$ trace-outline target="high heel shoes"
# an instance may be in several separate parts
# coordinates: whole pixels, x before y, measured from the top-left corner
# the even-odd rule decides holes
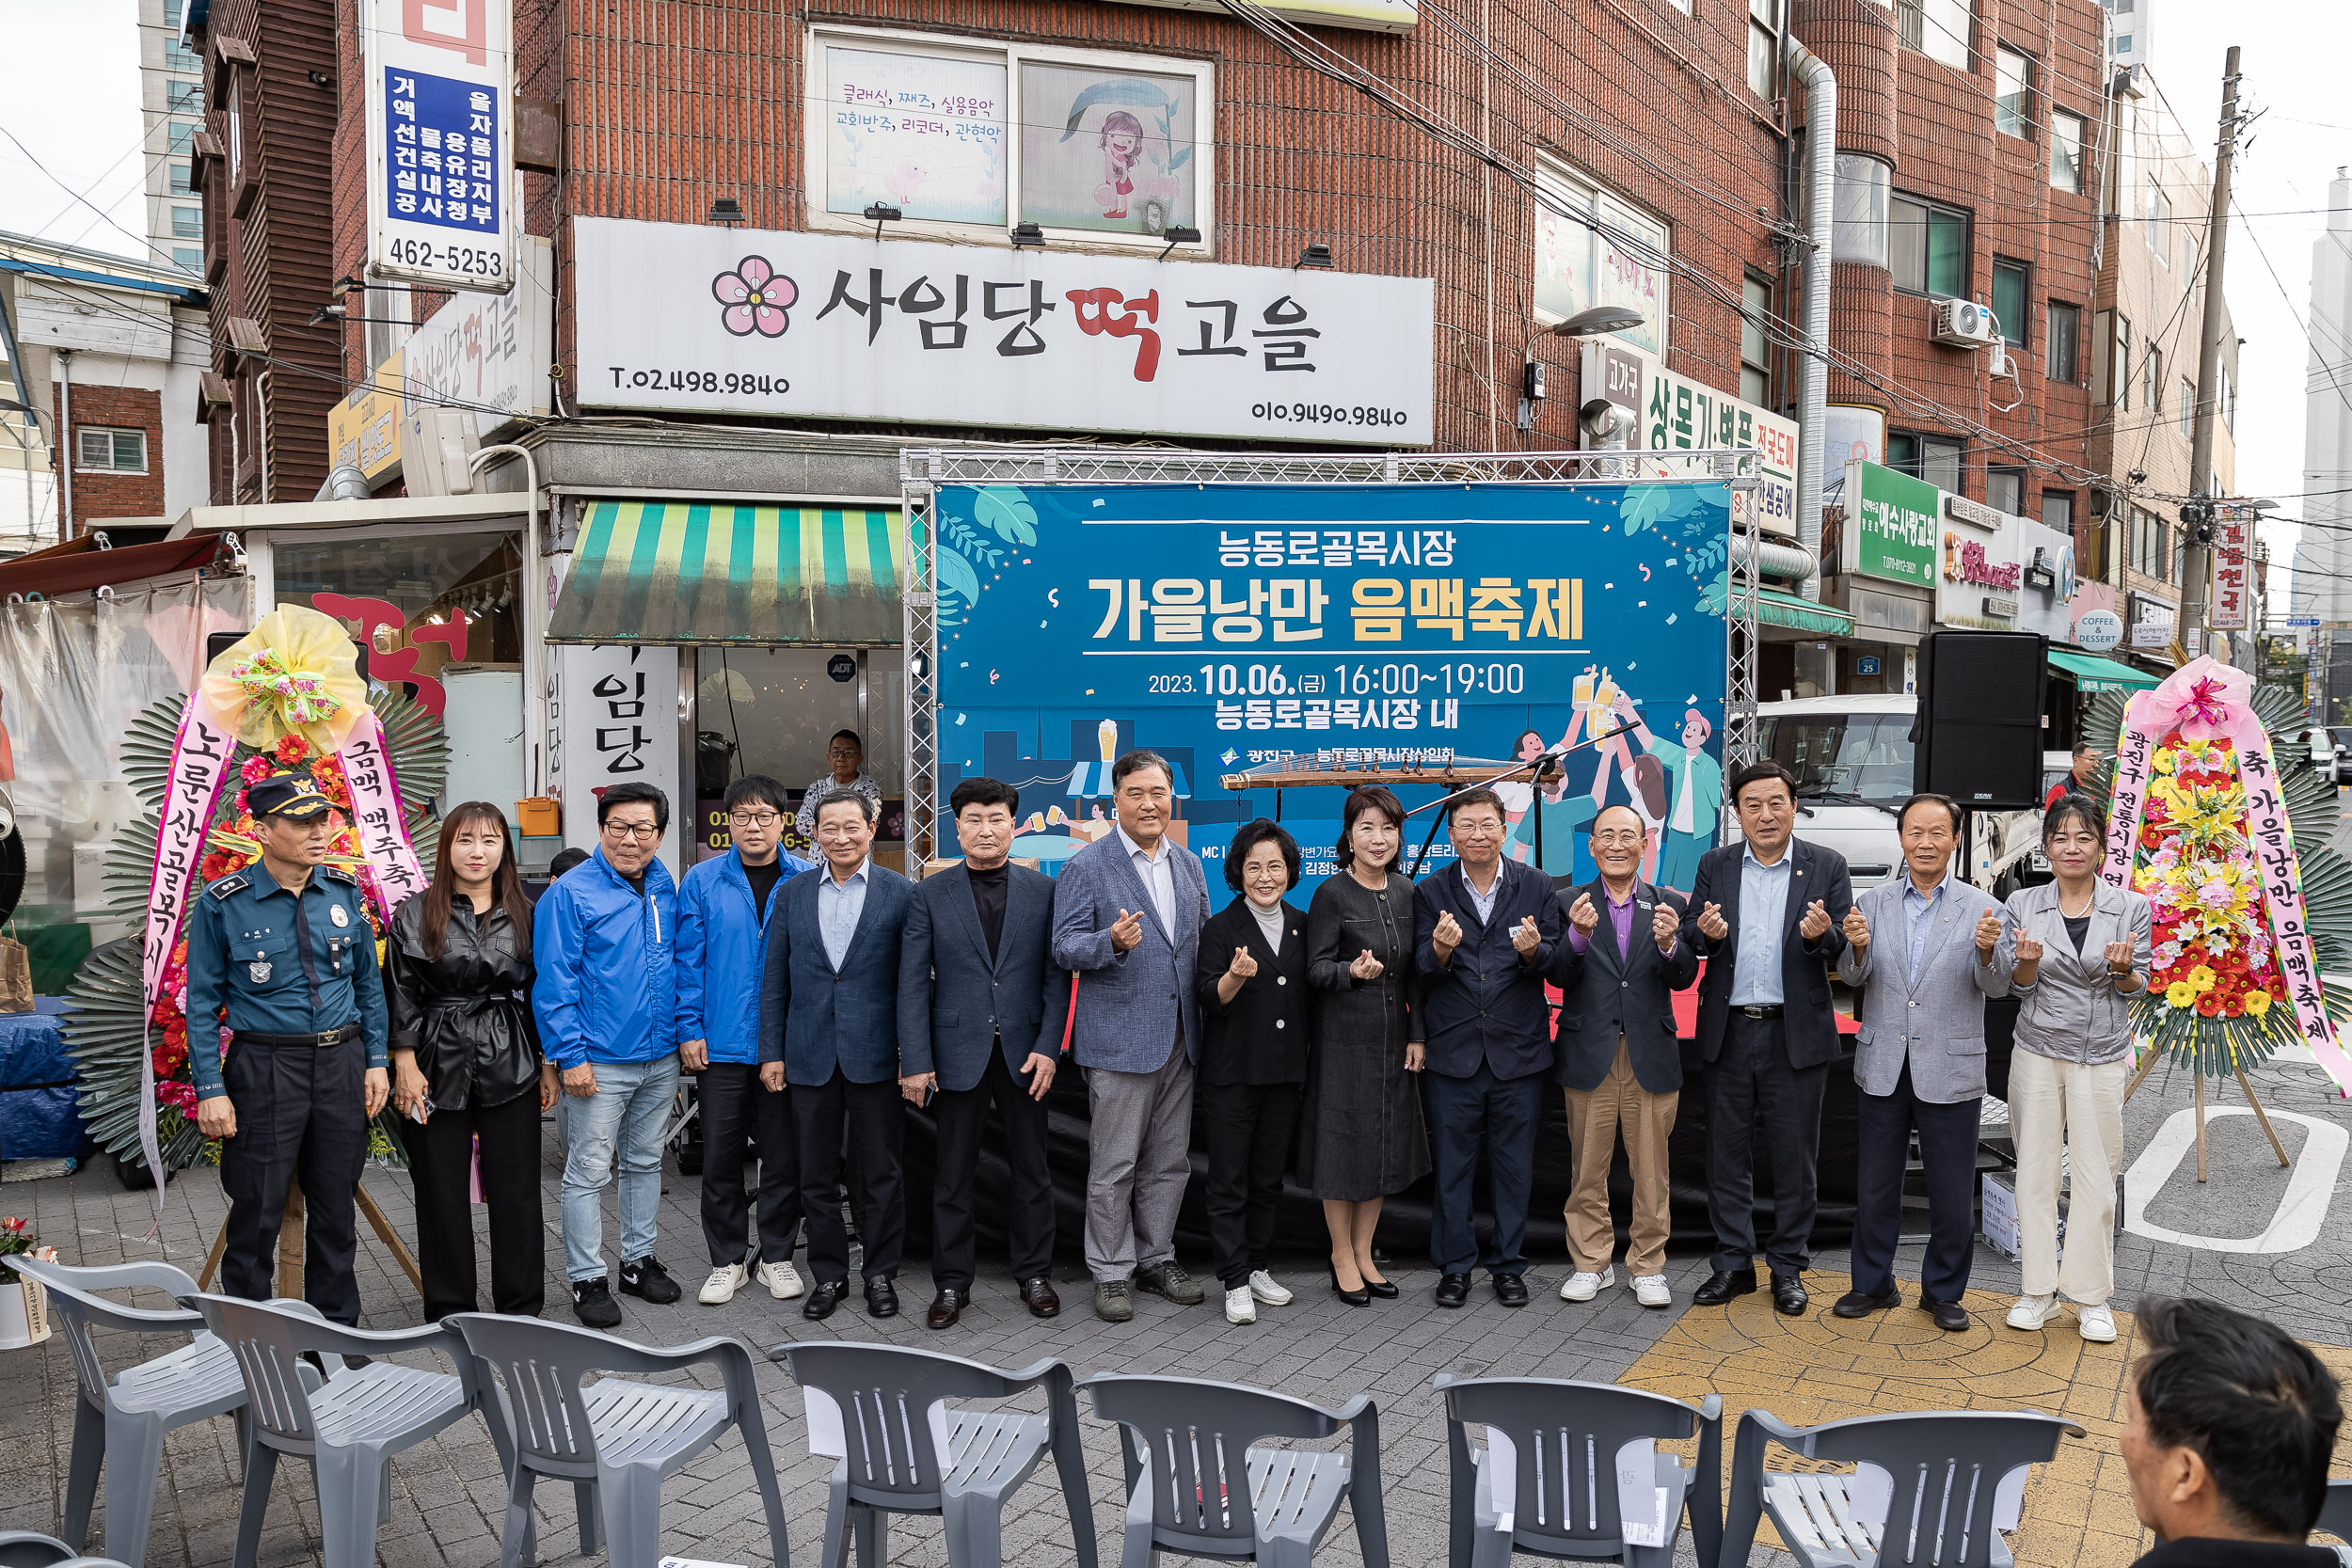
[[[1367,1286],[1362,1285],[1352,1291],[1340,1284],[1335,1263],[1328,1265],[1333,1291],[1344,1302],[1353,1307],[1369,1307],[1374,1291]],[[1395,1293],[1393,1286],[1389,1290],[1391,1296]]]
[[[1398,1286],[1394,1282],[1385,1279],[1374,1280],[1367,1277],[1364,1282],[1365,1288],[1373,1297],[1384,1300],[1396,1299],[1400,1293]]]

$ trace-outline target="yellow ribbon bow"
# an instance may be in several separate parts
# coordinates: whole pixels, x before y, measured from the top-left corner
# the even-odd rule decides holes
[[[322,722],[343,705],[326,688],[324,676],[318,673],[286,668],[282,656],[275,649],[264,647],[229,673],[253,699],[275,704],[280,716],[292,727]]]
[[[356,673],[357,651],[348,633],[340,623],[307,606],[288,605],[261,619],[252,631],[212,661],[201,680],[202,696],[215,722],[234,732],[240,743],[264,750],[288,735],[298,735],[321,756],[336,752],[369,711],[365,687]]]

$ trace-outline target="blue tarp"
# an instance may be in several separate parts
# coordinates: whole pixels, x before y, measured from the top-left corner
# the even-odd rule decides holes
[[[52,1158],[79,1155],[83,1140],[72,1064],[59,1025],[68,1005],[62,998],[39,997],[33,1013],[0,1014],[0,1159]]]

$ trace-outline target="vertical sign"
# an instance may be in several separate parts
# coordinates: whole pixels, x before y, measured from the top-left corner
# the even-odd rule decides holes
[[[2213,579],[2210,600],[2210,618],[2213,630],[2248,630],[2251,575],[2249,558],[2253,541],[2251,507],[2227,503],[2214,503]]]
[[[1732,521],[1783,539],[1796,537],[1795,476],[1798,433],[1795,422],[1667,369],[1661,359],[1620,341],[1598,340],[1586,343],[1580,366],[1586,395],[1603,398],[1628,411],[1634,422],[1629,447],[1658,451],[1724,449],[1754,450],[1759,453],[1760,483],[1755,492],[1734,492]],[[1628,477],[1680,477],[1685,470],[1647,464],[1629,473]],[[1579,428],[1588,446],[1592,437]]]
[[[502,293],[515,284],[517,216],[512,210],[512,0],[359,0],[367,102],[369,275]]]
[[[556,650],[562,696],[559,783],[566,844],[592,850],[597,843],[596,800],[603,789],[624,783],[646,783],[660,788],[671,806],[671,832],[665,835],[660,852],[675,875],[683,871],[680,845],[697,832],[693,801],[680,801],[677,650],[667,646],[565,645]]]

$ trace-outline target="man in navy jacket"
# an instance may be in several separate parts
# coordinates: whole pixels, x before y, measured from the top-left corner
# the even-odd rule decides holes
[[[762,961],[765,935],[781,884],[810,865],[779,847],[790,816],[780,783],[755,774],[735,781],[723,797],[732,843],[726,853],[690,868],[679,892],[675,1030],[682,1068],[700,1074],[699,1103],[706,1154],[701,1181],[701,1217],[712,1270],[697,1297],[703,1305],[723,1305],[748,1280],[755,1257],[747,1231],[750,1203],[741,1172],[747,1132],[755,1135],[759,1153],[756,1275],[776,1300],[797,1298],[804,1289],[791,1259],[801,1220],[796,1148],[788,1091],[769,1091],[758,1083],[759,995],[751,979]]]
[[[993,1101],[1002,1124],[1011,1185],[1007,1198],[1011,1262],[1021,1296],[1034,1316],[1050,1319],[1060,1307],[1049,1275],[1055,1239],[1055,1211],[1048,1170],[1044,1100],[1055,1079],[1069,1001],[1069,975],[1050,960],[1054,879],[1009,862],[1018,814],[1018,792],[992,777],[959,782],[948,800],[964,859],[914,886],[903,939],[898,1019],[901,1082],[911,1100],[930,1094],[937,1128],[932,1272],[937,1293],[926,1318],[930,1329],[949,1328],[968,1303],[975,1276],[975,1190],[980,1135]]]
[[[1504,807],[1496,792],[1477,787],[1454,797],[1446,809],[1457,862],[1420,883],[1415,892],[1417,966],[1426,980],[1426,1083],[1437,1184],[1432,1221],[1432,1255],[1442,1275],[1435,1298],[1441,1308],[1466,1305],[1478,1255],[1470,1193],[1483,1138],[1491,1170],[1495,1222],[1492,1246],[1486,1259],[1498,1300],[1507,1307],[1526,1306],[1524,1242],[1534,1138],[1547,1073],[1554,1061],[1543,982],[1562,939],[1559,904],[1549,878],[1532,866],[1503,859]]]
[[[871,863],[870,847],[880,811],[871,800],[852,789],[820,797],[816,814],[818,846],[826,863],[787,882],[769,924],[760,1009],[761,1083],[772,1092],[789,1084],[798,1146],[801,1192],[814,1283],[802,1310],[811,1321],[830,1317],[848,1289],[848,1238],[838,1199],[844,1132],[859,1148],[851,1170],[859,1188],[865,1291],[869,1314],[883,1319],[899,1310],[894,1284],[904,1237],[903,1144],[897,1022],[901,938],[912,892],[906,878]]]

